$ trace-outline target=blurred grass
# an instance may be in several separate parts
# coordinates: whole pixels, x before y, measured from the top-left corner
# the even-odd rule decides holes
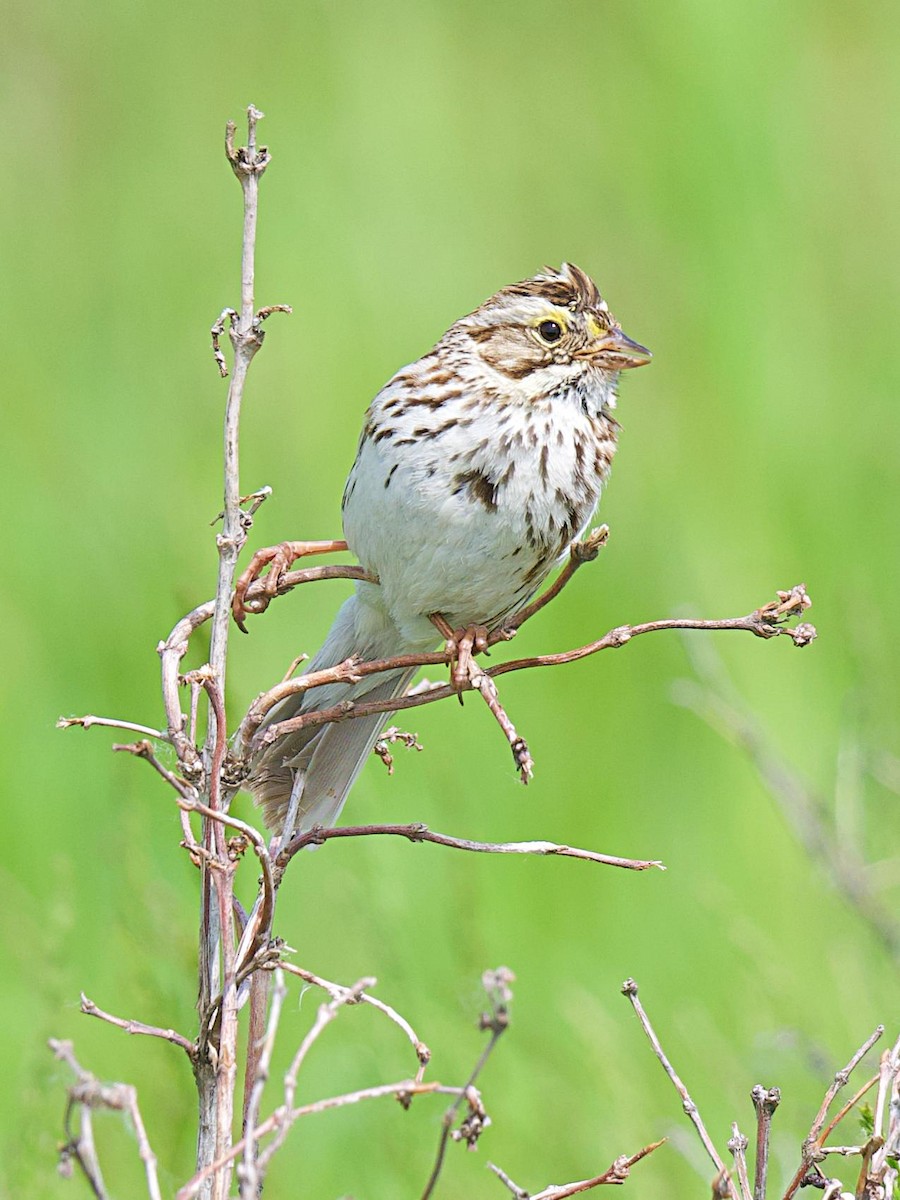
[[[109,1009],[191,1032],[195,877],[179,851],[173,806],[147,770],[109,755],[104,731],[54,733],[57,714],[94,711],[158,723],[156,641],[213,586],[222,391],[206,345],[209,322],[238,292],[239,193],[221,156],[222,125],[255,101],[275,160],[264,182],[258,268],[259,302],[293,302],[294,317],[274,319],[251,381],[243,434],[243,483],[276,489],[257,519],[253,542],[333,535],[363,408],[384,380],[496,287],[566,257],[594,273],[628,333],[654,348],[656,363],[623,387],[621,451],[602,513],[614,534],[600,561],[522,635],[521,648],[563,648],[620,622],[665,615],[685,605],[707,615],[738,615],[803,578],[822,637],[800,656],[787,644],[720,638],[726,665],[779,748],[826,790],[850,703],[863,745],[898,752],[897,396],[899,12],[895,5],[674,3],[396,2],[381,7],[277,0],[259,8],[73,2],[62,10],[21,6],[6,13],[1,76],[6,145],[2,216],[7,568],[3,585],[5,794],[2,1156],[9,1195],[68,1195],[53,1171],[66,1081],[43,1046],[48,1035],[71,1037],[92,1071],[137,1083],[168,1191],[191,1163],[192,1086],[173,1048],[134,1041],[77,1015],[80,988]],[[346,982],[368,973],[434,1049],[434,1078],[459,1079],[476,1059],[480,970],[506,961],[519,975],[513,1027],[482,1080],[494,1123],[478,1155],[451,1154],[443,1194],[497,1195],[483,1164],[490,1156],[528,1187],[584,1176],[684,1121],[617,988],[631,974],[720,1145],[757,1080],[783,1087],[775,1153],[789,1164],[827,1079],[879,1020],[896,1025],[896,969],[796,845],[747,763],[668,698],[686,663],[677,640],[658,637],[560,672],[507,679],[503,695],[538,759],[535,783],[523,792],[491,722],[473,703],[416,714],[425,754],[401,756],[394,779],[370,765],[352,797],[353,818],[415,820],[474,838],[545,837],[666,860],[668,873],[634,877],[560,861],[495,861],[386,842],[335,845],[305,859],[283,894],[280,930],[310,968]],[[272,1195],[418,1196],[437,1141],[439,1105],[375,1106],[319,1118],[296,1135],[272,1176]],[[284,600],[235,647],[229,700],[242,705],[322,635],[343,591],[335,584]],[[370,1013],[350,1010],[327,1032],[303,1080],[304,1098],[408,1073],[408,1046]],[[648,1199],[708,1186],[673,1148],[644,1163],[631,1187]],[[140,1194],[133,1149],[110,1117],[97,1122],[116,1194]],[[897,835],[896,806],[883,797],[869,850],[890,858]],[[298,1038],[317,998],[309,996],[285,1018],[284,1053]]]

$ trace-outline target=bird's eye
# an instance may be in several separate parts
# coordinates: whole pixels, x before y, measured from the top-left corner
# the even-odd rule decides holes
[[[563,330],[561,326],[557,321],[551,320],[543,320],[537,327],[537,331],[541,339],[546,343],[550,345],[557,343],[561,338],[563,334]]]

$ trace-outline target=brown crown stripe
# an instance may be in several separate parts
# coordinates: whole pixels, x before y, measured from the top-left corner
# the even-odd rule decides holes
[[[577,267],[569,264],[565,273],[559,273],[548,267],[546,275],[521,281],[502,290],[498,295],[525,296],[535,296],[561,307],[573,305],[579,310],[597,307],[603,303],[602,298],[593,280]]]

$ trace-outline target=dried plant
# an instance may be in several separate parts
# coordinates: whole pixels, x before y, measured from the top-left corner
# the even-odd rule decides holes
[[[828,1113],[839,1092],[848,1084],[850,1077],[885,1031],[880,1024],[853,1054],[846,1066],[835,1074],[800,1149],[799,1163],[781,1198],[791,1200],[800,1188],[809,1187],[821,1191],[826,1200],[892,1200],[896,1196],[900,1150],[900,1039],[881,1055],[879,1067],[828,1122]],[[746,1156],[749,1141],[734,1122],[727,1148],[733,1158],[734,1172],[729,1171],[708,1133],[696,1105],[666,1055],[638,997],[638,985],[630,978],[622,987],[657,1058],[682,1099],[684,1112],[688,1115],[715,1169],[711,1195],[737,1200],[771,1200],[768,1177],[769,1139],[773,1115],[781,1101],[780,1089],[756,1084],[749,1094],[756,1114],[755,1169],[751,1186]],[[875,1111],[862,1109],[857,1112],[862,1139],[851,1136],[851,1144],[827,1144],[835,1129],[855,1110],[867,1093],[877,1085]],[[859,1158],[860,1164],[853,1190],[823,1169],[827,1157]]]
[[[480,1021],[490,1039],[468,1079],[452,1086],[424,1078],[431,1053],[407,1020],[371,991],[376,981],[367,977],[345,987],[289,962],[274,920],[280,885],[296,853],[306,846],[348,837],[394,836],[477,853],[557,855],[638,871],[663,865],[651,859],[634,860],[546,841],[487,843],[436,833],[420,823],[318,828],[294,836],[291,820],[272,838],[229,812],[254,751],[291,730],[434,703],[471,689],[482,697],[510,747],[523,782],[531,775],[532,754],[501,703],[496,680],[510,671],[559,666],[662,630],[735,630],[766,639],[788,637],[797,647],[809,644],[816,630],[800,619],[811,602],[802,586],[791,588],[745,616],[719,620],[663,619],[618,627],[576,650],[509,660],[484,669],[472,658],[461,673],[457,647],[369,662],[351,661],[294,679],[295,662],[283,680],[257,697],[238,721],[229,720],[224,701],[228,643],[232,612],[241,621],[299,585],[332,578],[374,580],[357,565],[332,565],[290,570],[295,560],[346,549],[344,542],[293,542],[259,552],[236,584],[237,564],[259,506],[272,494],[267,487],[242,496],[239,478],[239,431],[241,406],[248,370],[264,339],[263,322],[274,313],[290,313],[289,305],[254,306],[254,254],[260,180],[271,159],[267,148],[257,144],[258,110],[248,108],[248,145],[236,148],[234,124],[227,126],[226,154],[245,196],[240,309],[226,308],[212,328],[213,355],[223,377],[229,373],[221,343],[227,330],[233,353],[225,415],[224,497],[215,598],[189,611],[160,643],[164,721],[159,729],[116,718],[85,716],[60,720],[60,726],[111,727],[139,737],[112,748],[145,760],[168,785],[181,812],[182,846],[198,869],[202,905],[198,955],[198,1029],[193,1036],[112,1015],[82,995],[82,1011],[132,1034],[165,1039],[189,1058],[198,1090],[197,1170],[177,1193],[178,1199],[223,1200],[236,1184],[243,1200],[260,1195],[267,1170],[296,1122],[310,1114],[391,1095],[407,1108],[418,1096],[450,1096],[432,1172],[424,1185],[423,1200],[434,1193],[452,1140],[474,1146],[489,1120],[475,1082],[507,1025],[511,975],[504,967],[484,975],[490,1010]],[[410,1077],[298,1105],[297,1081],[310,1049],[344,1007],[372,1005],[401,1030],[412,1046],[416,1066]],[[97,1197],[108,1196],[94,1145],[90,1115],[101,1106],[127,1114],[136,1130],[150,1197],[160,1196],[155,1160],[132,1086],[100,1083],[80,1066],[70,1043],[54,1041],[51,1048],[76,1074],[69,1093],[61,1167],[67,1174],[77,1162]],[[314,686],[419,666],[451,667],[451,682],[421,686],[402,697],[381,701],[346,702],[273,725],[263,721],[278,701]],[[321,989],[327,997],[292,1059],[276,1101],[271,1099],[271,1061],[290,977]],[[609,533],[604,526],[571,546],[568,560],[553,585],[486,642],[506,641],[532,616],[560,594],[582,565],[596,558]],[[632,1166],[662,1144],[654,1142],[590,1179],[545,1188],[531,1200],[561,1198],[625,1180]],[[209,663],[196,671],[180,672],[191,638],[206,623],[211,625]],[[259,880],[254,903],[248,913],[235,900],[234,877],[248,857]],[[243,1107],[238,1121],[238,1032],[242,1011],[248,1025]],[[416,745],[415,736],[392,727],[374,749],[390,767],[393,741]],[[497,1178],[520,1200],[530,1195],[494,1165]],[[198,737],[203,696],[208,714],[204,739]],[[174,752],[174,770],[159,757],[159,746]]]

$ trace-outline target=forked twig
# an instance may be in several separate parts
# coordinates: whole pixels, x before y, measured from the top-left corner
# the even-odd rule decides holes
[[[693,1124],[707,1153],[717,1170],[718,1176],[726,1187],[726,1194],[734,1200],[738,1200],[731,1178],[706,1129],[695,1103],[665,1054],[638,997],[638,987],[633,979],[627,979],[622,987],[622,993],[629,999],[658,1060],[678,1092],[682,1099],[684,1110]]]
[[[276,968],[299,977],[303,981],[327,991],[333,1000],[349,1004],[359,1003],[376,1008],[401,1029],[413,1047],[418,1061],[418,1068],[414,1082],[421,1082],[425,1069],[431,1058],[431,1052],[427,1045],[420,1039],[406,1019],[393,1008],[364,989],[352,989],[326,980],[294,964],[281,961]]]
[[[120,1083],[104,1084],[83,1068],[75,1057],[73,1045],[70,1041],[50,1039],[49,1046],[57,1059],[66,1063],[76,1075],[76,1082],[68,1088],[68,1104],[65,1121],[68,1142],[60,1148],[60,1170],[67,1174],[71,1160],[76,1160],[99,1200],[106,1200],[108,1194],[103,1183],[93,1139],[91,1112],[97,1109],[107,1109],[125,1114],[130,1118],[137,1142],[139,1156],[143,1161],[149,1200],[161,1200],[156,1157],[150,1145],[138,1104],[136,1088]],[[80,1112],[81,1122],[77,1132],[72,1130],[71,1119],[76,1108]]]
[[[883,1035],[884,1025],[879,1025],[860,1047],[855,1052],[844,1068],[837,1072],[823,1099],[821,1106],[801,1147],[801,1162],[784,1195],[784,1200],[790,1200],[799,1188],[810,1169],[816,1161],[817,1154],[821,1149],[820,1137],[826,1118],[829,1107],[837,1094],[847,1083],[851,1074],[865,1055]]]
[[[500,1168],[490,1161],[487,1165],[504,1184],[517,1200],[559,1200],[586,1192],[602,1185],[621,1185],[626,1181],[633,1166],[663,1145],[667,1139],[663,1138],[644,1147],[633,1155],[618,1157],[606,1171],[589,1179],[574,1182],[564,1185],[549,1185],[538,1193],[533,1194],[520,1187]]]
[[[743,617],[713,620],[675,618],[617,627],[595,641],[572,650],[554,654],[537,655],[501,663],[484,670],[483,674],[493,679],[513,671],[562,665],[580,660],[605,650],[618,648],[644,634],[668,630],[744,631],[765,639],[788,635],[796,646],[807,646],[815,637],[815,629],[806,622],[789,628],[784,621],[806,610],[811,605],[804,587],[799,585],[787,591],[778,593],[779,598]],[[471,677],[427,691],[379,701],[344,701],[321,710],[307,712],[271,725],[252,739],[250,749],[253,754],[283,736],[299,730],[380,713],[400,711],[438,701],[472,688],[473,684]],[[355,681],[371,674],[453,661],[453,650],[445,650],[436,654],[410,654],[361,663],[350,662],[316,673],[316,683]],[[300,678],[289,691],[286,684],[278,686],[280,696],[312,686]]]

